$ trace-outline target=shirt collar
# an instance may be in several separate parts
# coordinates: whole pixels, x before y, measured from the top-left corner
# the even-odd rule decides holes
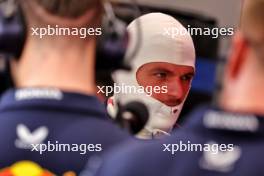
[[[191,129],[189,128],[198,129],[202,129],[219,131],[223,131],[237,133],[259,134],[264,135],[264,116],[247,113],[241,113],[231,112],[225,111],[217,107],[203,106],[195,110],[192,114],[189,119],[189,122],[186,123],[186,128]]]
[[[1,99],[0,104],[0,111],[10,110],[14,110],[23,108],[24,109],[40,109],[42,108],[46,110],[54,110],[58,111],[58,110],[71,112],[72,111],[75,113],[82,113],[87,114],[91,116],[93,113],[97,114],[106,115],[105,109],[103,105],[95,96],[91,96],[78,93],[67,92],[52,88],[26,88],[22,89],[11,89],[4,93]]]

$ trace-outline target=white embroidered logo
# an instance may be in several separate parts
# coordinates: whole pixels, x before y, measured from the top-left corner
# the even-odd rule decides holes
[[[18,139],[15,140],[15,146],[20,149],[31,149],[33,144],[42,144],[45,140],[47,137],[49,132],[47,127],[43,126],[38,128],[31,132],[28,128],[28,127],[23,124],[18,124],[17,127],[16,131],[17,133]]]
[[[236,146],[235,145],[232,151],[220,151],[217,153],[216,154],[211,151],[205,151],[204,150],[203,155],[199,163],[201,168],[208,170],[218,171],[219,172],[228,172],[232,170],[233,170],[235,162],[239,159],[241,155],[241,151],[240,147]]]

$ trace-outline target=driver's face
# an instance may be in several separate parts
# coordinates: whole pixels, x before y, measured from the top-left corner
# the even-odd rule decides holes
[[[153,86],[151,87],[157,86],[161,87],[163,86],[167,86],[167,93],[158,93],[153,92],[152,97],[167,105],[172,107],[181,104],[185,98],[188,92],[192,80],[194,75],[194,68],[190,66],[185,66],[162,62],[153,62],[142,65],[137,71],[136,76],[139,85],[144,87],[149,86]]]

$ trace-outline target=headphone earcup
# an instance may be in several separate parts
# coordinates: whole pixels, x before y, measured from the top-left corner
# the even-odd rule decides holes
[[[25,43],[26,37],[26,28],[24,20],[21,12],[20,9],[12,16],[10,17],[5,17],[5,16],[1,14],[0,17],[0,52],[6,54],[10,55],[16,58],[18,58],[21,56],[23,48]]]
[[[1,95],[1,94],[9,88],[14,86],[14,84],[13,80],[11,76],[12,75],[11,72],[11,62],[10,64],[11,59],[8,59],[8,56],[4,56],[4,55],[0,57],[0,97]]]
[[[128,45],[129,36],[126,28],[126,24],[120,20],[116,19],[113,21],[109,21],[105,19],[103,19],[102,31],[102,35],[98,38],[97,42],[96,57],[96,69],[100,71],[101,70],[110,70],[123,69],[127,69],[124,60],[125,60],[125,56]]]

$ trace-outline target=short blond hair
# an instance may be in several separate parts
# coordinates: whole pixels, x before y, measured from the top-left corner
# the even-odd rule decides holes
[[[253,48],[258,57],[261,62],[261,66],[262,64],[264,67],[264,51],[263,53],[264,37],[264,0],[244,0],[241,17],[241,24],[240,29],[247,40],[248,44]]]
[[[244,29],[248,28],[261,27],[264,29],[264,0],[244,0],[244,2],[241,15],[241,28]]]

